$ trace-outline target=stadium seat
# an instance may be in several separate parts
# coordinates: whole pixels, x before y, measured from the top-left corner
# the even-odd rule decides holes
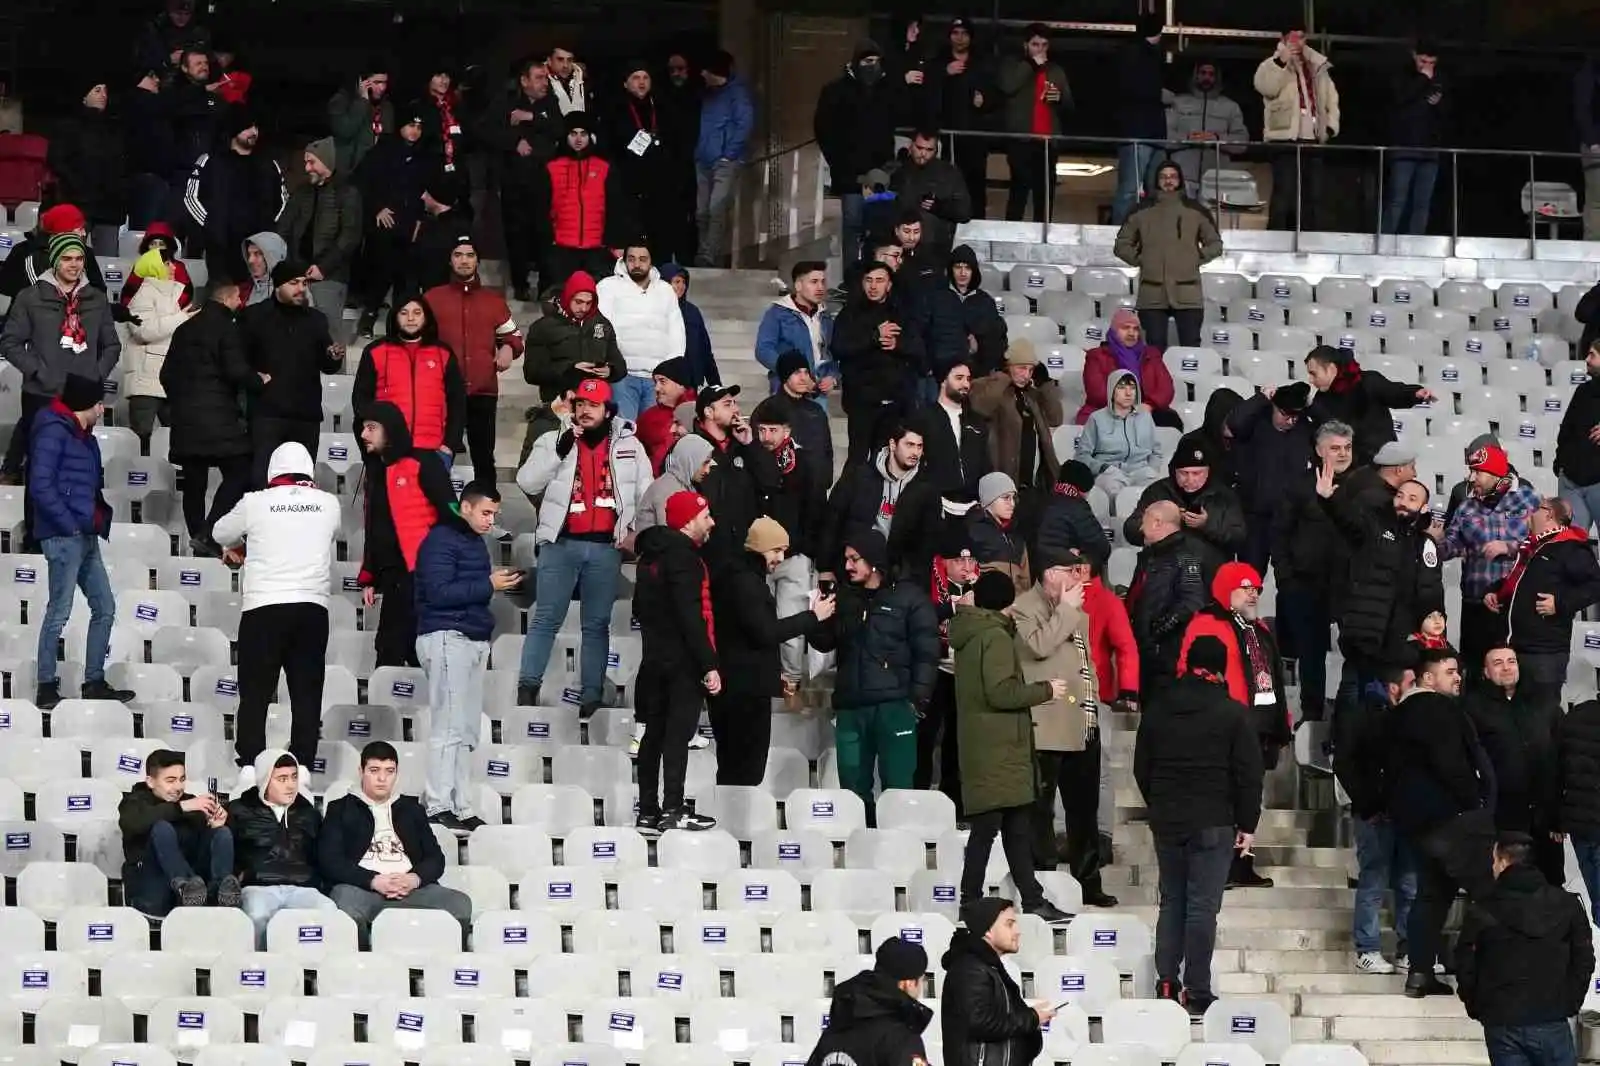
[[[569,865],[551,867],[524,873],[520,881],[519,908],[526,910],[539,910],[566,916],[604,907],[606,894],[605,879],[599,867]]]
[[[792,791],[783,803],[785,824],[790,831],[816,830],[825,834],[831,839],[841,841],[847,838],[850,832],[866,826],[865,807],[859,796],[844,789],[815,789],[803,788]]]
[[[335,953],[352,953],[357,950],[358,932],[355,922],[347,915],[338,911],[287,908],[274,913],[267,926],[267,950],[273,954],[288,955],[311,963]]]
[[[102,1041],[112,1043],[131,1042],[134,1038],[134,1019],[127,1005],[119,1000],[102,997],[78,997],[60,996],[49,999],[36,1011],[34,1019],[34,1042],[54,1048],[54,1053],[63,1063],[76,1064],[84,1052]]]
[[[64,952],[8,952],[0,955],[0,989],[4,990],[10,1004],[30,1012],[36,1011],[48,1001],[57,997],[79,997],[88,995],[88,968],[85,960]]]
[[[781,1020],[777,1007],[748,999],[715,999],[694,1004],[691,1008],[689,1018],[690,1038],[695,1047],[681,1049],[686,1053],[693,1053],[696,1057],[677,1060],[685,1066],[703,1062],[714,1063],[719,1060],[731,1063],[730,1055],[743,1061],[753,1046],[779,1042],[781,1038]],[[719,1049],[726,1056],[704,1055],[708,1048]],[[646,1062],[658,1062],[667,1066],[664,1060],[647,1058]]]
[[[210,1045],[239,1043],[244,1040],[243,1015],[239,1008],[228,1001],[214,997],[193,996],[162,999],[152,1006],[148,1022],[148,1041],[168,1048],[184,1062],[193,1062],[189,1056]]]
[[[79,1066],[177,1066],[177,1061],[169,1050],[150,1044],[120,1043],[103,1043],[85,1050],[78,1060]],[[42,1051],[46,1049],[29,1049],[17,1048],[16,1051],[33,1050]]]
[[[672,922],[672,949],[678,953],[698,956],[707,955],[756,954],[761,949],[761,923],[756,915],[747,912],[698,910],[691,913],[680,913]]]
[[[1163,1062],[1173,1062],[1190,1041],[1190,1021],[1187,1011],[1179,1004],[1170,1000],[1138,1000],[1128,999],[1109,1004],[1104,1010],[1102,1023],[1103,1039],[1108,1043],[1145,1045],[1158,1054]]]
[[[259,1033],[262,1043],[282,1045],[290,1049],[309,1049],[321,1046],[336,1046],[354,1040],[359,1003],[329,995],[314,997],[291,996],[270,1000],[259,1014]]]
[[[209,975],[211,994],[226,998],[254,1014],[275,998],[300,996],[304,991],[305,970],[298,959],[281,957],[267,952],[244,951],[240,952],[224,952],[204,961]],[[195,961],[179,954],[178,959],[187,963],[192,974]],[[161,955],[170,958],[174,955],[165,950]]]
[[[928,869],[927,853],[929,845],[919,835],[901,830],[863,828],[852,830],[845,842],[844,851],[845,867],[855,870],[873,870],[888,875],[896,883],[906,883],[915,873]]]
[[[382,951],[358,953],[332,953],[315,964],[318,991],[321,995],[355,1001],[360,1007],[368,1008],[384,997],[403,997],[410,994],[410,975],[404,960]]]
[[[1180,1052],[1175,1066],[1265,1066],[1265,1060],[1257,1050],[1242,1042],[1207,1042],[1187,1044]]]
[[[671,829],[662,834],[657,843],[657,863],[662,868],[701,875],[702,879],[711,880],[720,875],[740,868],[740,853],[738,841],[724,830],[694,831]]]
[[[1242,1044],[1254,1049],[1266,1062],[1278,1063],[1292,1043],[1291,1022],[1288,1012],[1278,1003],[1272,1000],[1221,996],[1208,1008],[1203,1021],[1204,1040],[1213,1044]],[[1248,1066],[1241,1061],[1236,1066]]]
[[[956,825],[954,802],[942,792],[933,790],[886,789],[878,796],[875,805],[878,828],[900,830],[916,834],[920,839],[930,842],[936,841],[940,835]]]

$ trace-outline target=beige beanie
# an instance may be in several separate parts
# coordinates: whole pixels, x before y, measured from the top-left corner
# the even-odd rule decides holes
[[[790,545],[790,538],[788,533],[780,523],[769,517],[763,516],[752,521],[744,545],[746,550],[761,553],[775,549],[788,549]]]

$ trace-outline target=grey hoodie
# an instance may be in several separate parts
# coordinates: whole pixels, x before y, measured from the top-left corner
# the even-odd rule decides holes
[[[1137,375],[1119,367],[1107,375],[1106,392],[1108,404],[1092,413],[1076,443],[1076,458],[1097,475],[1112,465],[1125,469],[1155,464],[1157,451],[1156,426],[1150,413],[1140,409],[1138,405],[1143,399]],[[1131,379],[1136,390],[1135,407],[1127,417],[1118,418],[1109,402],[1116,386],[1124,378]]]
[[[874,466],[883,479],[883,498],[875,519],[875,527],[886,539],[889,535],[893,514],[899,497],[921,468],[920,464],[897,479],[890,471],[888,463],[889,449],[886,447],[878,452],[874,460]]]
[[[241,254],[247,264],[249,247],[252,243],[262,251],[266,264],[266,273],[262,278],[250,278],[251,286],[245,301],[247,306],[262,302],[271,296],[273,288],[270,279],[270,272],[287,257],[287,246],[283,238],[271,231],[263,231],[251,235],[241,247]]]
[[[694,476],[705,462],[713,456],[713,446],[705,438],[691,433],[675,443],[664,460],[662,474],[653,481],[641,499],[635,525],[636,532],[655,526],[664,525],[666,500],[673,494],[682,491],[694,491]]]

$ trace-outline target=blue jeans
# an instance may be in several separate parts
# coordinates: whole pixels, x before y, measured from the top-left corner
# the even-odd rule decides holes
[[[1574,836],[1571,840],[1580,874],[1589,896],[1591,912],[1600,921],[1600,838],[1581,838]]]
[[[418,636],[416,643],[417,656],[428,678],[430,718],[427,752],[425,799],[428,816],[449,812],[462,819],[472,817],[472,757],[481,740],[481,723],[484,706],[484,675],[490,648],[488,641],[472,640],[457,630],[438,630]]]
[[[40,629],[38,644],[37,682],[41,684],[55,684],[58,679],[56,653],[61,635],[70,617],[75,587],[83,591],[91,612],[84,663],[84,682],[103,682],[115,615],[115,600],[101,554],[100,539],[94,534],[49,537],[40,543],[47,561],[49,599]]]
[[[1382,223],[1383,233],[1421,235],[1426,233],[1433,195],[1439,168],[1437,157],[1392,158],[1389,165]]]
[[[1373,822],[1357,818],[1354,822],[1355,847],[1359,871],[1354,906],[1352,936],[1357,954],[1380,951],[1381,932],[1379,916],[1385,891],[1392,887],[1395,893],[1395,929],[1404,933],[1417,890],[1417,876],[1408,850],[1403,838],[1389,821]]]
[[[1184,989],[1203,995],[1211,994],[1211,964],[1215,946],[1217,918],[1234,854],[1235,828],[1224,826],[1194,830],[1183,835],[1155,834],[1155,848],[1158,865],[1159,904],[1154,951],[1158,979],[1177,983],[1181,976]]]
[[[1158,145],[1147,144],[1120,145],[1117,154],[1117,176],[1111,219],[1113,225],[1120,225],[1139,204],[1141,185],[1147,193],[1153,189],[1157,157],[1162,153]]]
[[[581,641],[580,664],[581,703],[600,701],[608,658],[611,614],[618,590],[621,560],[620,551],[612,545],[563,537],[538,547],[536,604],[523,645],[519,674],[519,686],[541,686],[555,640],[576,589],[579,595]]]
[[[242,908],[255,927],[257,950],[266,951],[267,929],[272,917],[280,910],[295,909],[338,910],[333,901],[315,888],[295,885],[277,885],[273,886],[247,886],[242,889]]]
[[[1571,506],[1573,513],[1573,528],[1589,531],[1600,518],[1600,483],[1587,486],[1577,486],[1563,475],[1557,479],[1559,496]]]
[[[1491,1066],[1576,1066],[1577,1056],[1572,1029],[1566,1020],[1517,1026],[1484,1026],[1485,1043]]]
[[[840,195],[841,213],[841,261],[846,272],[860,259],[864,225],[865,200],[860,193],[845,193]]]
[[[171,910],[177,900],[170,884],[174,880],[201,877],[213,891],[221,880],[233,873],[234,850],[231,832],[226,826],[201,831],[191,844],[192,855],[184,852],[179,835],[171,821],[156,822],[150,833],[149,846],[144,859],[136,864],[124,866],[125,893],[129,904],[143,913],[160,917]],[[206,871],[203,875],[196,872],[196,868]]]
[[[630,374],[620,381],[612,383],[612,395],[618,409],[619,416],[629,421],[636,421],[642,411],[654,404],[654,386],[652,378]]]

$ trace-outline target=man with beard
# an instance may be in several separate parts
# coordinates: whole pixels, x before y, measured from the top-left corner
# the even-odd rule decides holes
[[[1216,63],[1202,60],[1195,65],[1189,91],[1177,94],[1167,109],[1167,140],[1187,143],[1194,146],[1170,152],[1171,159],[1181,168],[1188,196],[1199,198],[1200,178],[1204,172],[1222,167],[1250,138],[1240,105],[1221,91]]]
[[[390,77],[387,59],[372,56],[366,62],[353,87],[347,84],[334,94],[327,105],[328,123],[336,148],[336,160],[332,169],[347,175],[354,174],[365,157],[385,135],[396,130],[394,105],[389,95]]]
[[[833,581],[847,539],[863,529],[873,528],[887,540],[887,559],[891,567],[906,573],[923,573],[930,564],[940,520],[939,493],[932,481],[920,474],[924,444],[921,434],[911,426],[895,426],[888,434],[888,442],[865,462],[848,465],[829,497],[830,523],[823,556],[818,560],[820,581]]]
[[[278,445],[291,441],[299,443],[309,452],[316,453],[322,415],[322,374],[338,372],[346,350],[331,340],[326,314],[310,306],[306,265],[287,259],[272,269],[273,296],[267,301],[247,308],[239,317],[250,367],[263,377],[263,388],[251,407],[251,432],[256,468],[255,484],[265,486],[268,460]],[[332,313],[342,314],[342,307]]]
[[[515,300],[528,303],[537,291],[529,286],[529,274],[538,269],[542,285],[553,282],[539,262],[540,250],[550,243],[550,186],[547,165],[557,156],[566,140],[563,113],[551,91],[549,75],[544,60],[530,57],[521,60],[517,72],[517,86],[485,115],[481,137],[501,152],[499,174],[502,216],[505,230],[509,274]]]
[[[947,500],[969,506],[977,497],[978,482],[992,470],[988,422],[971,411],[972,373],[968,360],[959,359],[944,366],[937,403],[913,414],[911,421],[918,427],[924,442],[922,465],[927,476]]]
[[[815,564],[826,526],[828,491],[831,471],[823,466],[821,457],[798,446],[792,435],[788,413],[769,398],[757,406],[751,418],[761,448],[772,455],[776,469],[776,482],[762,491],[759,506],[762,515],[779,523],[789,539],[788,554],[771,571],[776,608],[784,617],[802,611],[815,585]],[[805,640],[793,639],[783,645],[781,659],[783,678],[787,692],[796,690],[804,675]]]
[[[620,189],[631,201],[629,213],[641,223],[641,234],[655,261],[663,264],[689,258],[685,235],[675,227],[676,216],[670,204],[670,163],[672,152],[664,138],[666,134],[647,63],[637,59],[627,65],[622,90],[604,116],[601,137],[613,165],[620,173]]]
[[[900,415],[908,386],[921,372],[926,352],[905,299],[896,290],[890,265],[874,261],[863,271],[856,292],[852,292],[835,325],[831,350],[843,373],[846,385],[844,402],[849,445],[848,463],[863,461],[881,445],[886,418]]]
[[[312,303],[330,317],[330,327],[342,334],[343,313],[352,263],[361,246],[363,222],[360,192],[344,171],[335,169],[335,146],[332,137],[309,142],[303,154],[306,182],[290,197],[275,228],[295,256],[308,263],[307,272]]]
[[[1169,160],[1155,166],[1156,189],[1121,224],[1114,248],[1117,258],[1139,269],[1136,305],[1147,343],[1158,349],[1168,348],[1168,318],[1176,322],[1178,345],[1198,346],[1205,304],[1200,275],[1201,267],[1223,254],[1223,243],[1210,212],[1185,196],[1180,168]],[[1124,182],[1138,181],[1119,168],[1119,201]],[[1119,150],[1124,153],[1151,147],[1129,145]]]
[[[208,47],[187,46],[181,51],[176,73],[159,96],[160,114],[170,129],[173,151],[168,160],[173,169],[163,175],[174,193],[182,189],[190,171],[200,157],[212,150],[222,125],[230,122],[227,102],[209,88],[212,83],[211,60]],[[167,207],[164,203],[161,208],[163,217]]]
[[[1519,549],[1513,569],[1497,590],[1485,597],[1485,606],[1507,617],[1511,645],[1517,652],[1523,687],[1548,702],[1560,705],[1571,651],[1571,630],[1575,616],[1600,599],[1600,567],[1585,531],[1572,526],[1572,509],[1563,498],[1545,497],[1529,518],[1529,538]]]
[[[915,1066],[926,1061],[926,1051],[921,1034],[934,1018],[934,1011],[920,1002],[928,960],[921,943],[890,936],[877,947],[873,966],[836,985],[828,1012],[828,1023],[805,1066],[838,1066],[845,1063],[861,1066]]]
[[[894,172],[891,187],[901,204],[918,211],[921,224],[921,238],[933,259],[947,259],[953,246],[956,227],[971,220],[973,213],[968,189],[961,173],[952,162],[938,158],[938,133],[931,129],[919,129],[913,134],[904,164]]]
[[[1353,464],[1353,430],[1343,422],[1329,421],[1317,428],[1311,469],[1302,471],[1277,503],[1271,526],[1271,557],[1277,574],[1277,621],[1286,656],[1297,659],[1303,720],[1323,720],[1326,694],[1326,668],[1334,592],[1342,586],[1341,574],[1348,566],[1343,539],[1315,492],[1316,470],[1329,465],[1336,490],[1342,485]]]
[[[1053,487],[1061,465],[1053,443],[1053,430],[1064,423],[1065,413],[1059,385],[1051,379],[1029,340],[1012,341],[1005,354],[1005,367],[973,383],[972,408],[991,422],[989,445],[994,470],[1008,475],[1017,487],[1019,498],[1018,525],[1025,540],[1032,543],[1043,495]]]
[[[548,271],[541,269],[540,284],[546,289],[563,284],[571,274],[581,269],[597,277],[610,276],[615,260],[612,249],[620,247],[636,223],[626,215],[627,197],[621,192],[619,172],[594,152],[591,131],[592,123],[586,113],[576,110],[564,114],[566,134],[564,149],[545,168],[552,194],[550,212],[553,239],[545,260]]]
[[[1191,618],[1206,603],[1206,583],[1203,568],[1193,544],[1193,535],[1184,528],[1182,513],[1176,503],[1160,499],[1140,512],[1140,539],[1143,546],[1126,599],[1130,620],[1139,649],[1141,703],[1151,703],[1176,676],[1183,636]]]
[[[962,323],[966,336],[968,364],[974,378],[981,379],[1003,368],[1008,344],[1008,329],[994,297],[984,290],[981,270],[976,255],[967,244],[956,246],[952,254],[948,270],[949,287],[959,303]]]
[[[439,341],[437,320],[428,304],[421,295],[396,296],[384,337],[367,346],[360,359],[352,388],[352,410],[364,422],[368,408],[375,402],[391,403],[401,411],[410,436],[417,447],[437,452],[448,467],[461,444],[465,411],[465,386],[459,362],[451,348]]]
[[[928,706],[918,722],[917,766],[912,787],[925,790],[933,786],[935,750],[939,752],[938,767],[938,789],[951,799],[960,821],[962,809],[953,658],[949,643],[949,624],[957,608],[974,604],[972,590],[979,574],[979,567],[965,523],[945,522],[941,529],[932,567],[931,595],[939,625],[941,652],[939,670]]]
[[[1189,433],[1181,439],[1169,464],[1169,476],[1153,483],[1145,489],[1135,510],[1124,522],[1124,533],[1129,545],[1143,545],[1142,516],[1146,508],[1159,501],[1172,501],[1179,509],[1182,525],[1209,581],[1223,563],[1232,560],[1245,544],[1247,531],[1243,510],[1237,494],[1212,473],[1218,464],[1214,449],[1200,433]]]
[[[741,412],[737,400],[741,387],[716,385],[702,388],[696,396],[697,421],[693,431],[713,445],[713,469],[700,488],[710,501],[718,520],[706,548],[707,557],[718,562],[737,556],[752,522],[761,514],[761,500],[777,488],[777,466],[773,456],[755,442],[754,428]]]
[[[1260,745],[1262,766],[1269,771],[1277,767],[1282,748],[1291,742],[1282,660],[1272,633],[1259,618],[1260,574],[1246,563],[1230,562],[1221,566],[1210,586],[1214,602],[1197,611],[1187,626],[1179,662],[1179,674],[1186,671],[1187,652],[1195,640],[1207,635],[1219,639],[1228,653],[1225,680],[1232,700],[1250,709],[1252,724]],[[1235,854],[1227,883],[1229,887],[1272,887],[1272,880],[1255,872],[1253,855],[1246,850]]]
[[[609,652],[611,612],[618,594],[622,548],[632,546],[637,507],[650,481],[650,463],[629,422],[616,416],[609,385],[598,377],[586,377],[575,389],[570,426],[538,438],[517,476],[517,485],[531,497],[541,497],[537,532],[539,573],[537,599],[523,646],[519,670],[518,704],[536,706],[558,631],[578,591],[581,639],[579,717],[588,720],[600,706]]]
[[[200,154],[195,160],[184,191],[183,203],[190,222],[202,239],[187,242],[192,248],[203,248],[209,272],[216,275],[242,276],[243,268],[238,261],[239,251],[250,234],[273,229],[289,198],[280,167],[268,154],[256,155],[260,133],[253,115],[242,104],[229,108],[219,129],[227,144],[222,150]],[[334,310],[342,315],[342,305]]]
[[[614,327],[618,346],[628,366],[629,376],[613,385],[620,416],[631,421],[653,401],[653,375],[657,366],[668,359],[685,357],[686,345],[684,317],[676,292],[654,267],[649,246],[635,238],[626,245],[614,271],[597,282],[598,308]]]
[[[1517,653],[1507,645],[1497,645],[1486,651],[1481,668],[1485,683],[1473,688],[1462,703],[1494,772],[1495,791],[1494,822],[1497,832],[1527,832],[1533,839],[1531,862],[1557,887],[1564,883],[1564,851],[1558,829],[1561,787],[1557,738],[1563,710],[1535,687],[1521,684]]]

